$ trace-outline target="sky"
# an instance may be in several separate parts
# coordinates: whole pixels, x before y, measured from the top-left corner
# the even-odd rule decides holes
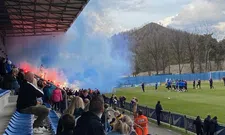
[[[7,38],[6,41],[9,59],[18,66],[32,67],[34,72],[35,71],[39,70],[40,65],[44,65],[45,70],[47,73],[47,78],[51,80],[59,81],[60,83],[64,82],[77,85],[83,88],[97,88],[104,92],[110,92],[118,83],[118,81],[121,77],[132,73],[132,66],[129,58],[131,54],[127,46],[130,43],[125,41],[123,37],[117,37],[115,43],[119,44],[117,48],[113,47],[111,36],[120,32],[141,27],[146,24],[152,22],[158,23],[166,27],[171,27],[198,33],[208,33],[215,32],[215,38],[220,39],[224,38],[225,20],[225,0],[90,0],[90,1],[66,33],[53,36],[21,37]]]
[[[97,21],[95,25],[95,30],[104,32],[107,34],[114,34],[122,31],[129,30],[134,28],[138,28],[148,23],[153,22],[158,23],[162,25],[184,30],[191,32],[198,33],[209,33],[213,32],[216,38],[220,39],[224,38],[225,20],[225,0],[113,0],[91,0],[84,12],[91,18],[97,18]],[[106,28],[110,25],[111,29]]]

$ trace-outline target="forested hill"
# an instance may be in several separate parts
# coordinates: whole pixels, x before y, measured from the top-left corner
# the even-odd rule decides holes
[[[212,37],[214,33],[209,33],[204,35],[200,35],[170,28],[164,27],[155,23],[150,23],[140,28],[120,33],[112,36],[112,40],[115,48],[129,48],[133,53],[131,60],[132,60],[134,69],[134,73],[146,72],[155,71],[157,75],[159,72],[166,73],[170,73],[170,65],[178,65],[178,73],[182,73],[183,66],[188,63],[190,67],[190,72],[194,73],[197,72],[205,72],[215,70],[222,70],[224,69],[223,65],[225,52],[225,40],[219,41]]]

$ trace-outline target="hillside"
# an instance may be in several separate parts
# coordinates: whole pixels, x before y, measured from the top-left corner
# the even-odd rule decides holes
[[[219,41],[212,37],[213,33],[209,33],[204,35],[200,35],[170,28],[164,27],[155,23],[150,23],[140,28],[135,29],[117,34],[112,37],[114,48],[118,52],[116,53],[125,54],[127,49],[133,52],[130,56],[130,60],[132,61],[134,74],[137,74],[141,72],[148,72],[153,71],[157,74],[162,73],[173,73],[175,68],[177,71],[177,73],[186,73],[182,70],[189,67],[191,73],[201,72],[205,72],[218,70],[222,70],[225,68],[223,64],[224,62],[225,40]],[[176,66],[169,66],[171,65],[178,65]]]

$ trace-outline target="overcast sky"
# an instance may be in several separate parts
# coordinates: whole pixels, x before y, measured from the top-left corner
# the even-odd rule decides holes
[[[85,17],[96,32],[102,32],[111,35],[117,33],[121,31],[127,30],[142,26],[148,23],[152,22],[159,23],[165,26],[168,26],[193,32],[199,32],[214,31],[220,39],[224,35],[225,27],[225,0],[90,0],[84,11],[81,15]]]

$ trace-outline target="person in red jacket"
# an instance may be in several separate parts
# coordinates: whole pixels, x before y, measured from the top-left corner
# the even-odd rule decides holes
[[[52,95],[53,108],[56,110],[59,110],[60,108],[60,103],[63,99],[61,90],[57,87],[53,92]]]

